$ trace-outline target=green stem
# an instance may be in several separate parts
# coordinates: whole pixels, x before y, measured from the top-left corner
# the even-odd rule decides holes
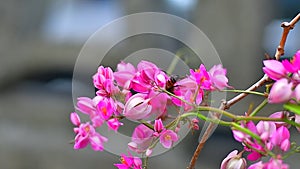
[[[283,121],[293,126],[298,127],[300,128],[300,124],[295,122],[295,121],[290,120],[286,118],[284,118]]]
[[[228,92],[243,93],[252,94],[261,96],[265,96],[265,94],[260,92],[252,91],[238,90],[223,90],[221,91]]]
[[[153,130],[154,130],[153,124],[152,126],[151,124],[144,120],[139,120],[139,122],[140,122],[149,128]]]
[[[264,101],[260,103],[255,109],[256,110],[252,110],[254,111],[248,116],[255,116],[266,104],[267,106],[268,100],[266,99],[264,100],[262,100]]]
[[[205,106],[199,106],[198,105],[197,110],[202,111],[212,111],[217,113],[222,114],[230,118],[235,119],[236,119],[236,116],[233,114],[224,110],[219,109],[217,108]]]
[[[147,169],[148,167],[148,157],[147,157],[143,159],[143,169]]]
[[[233,120],[239,121],[243,120],[250,121],[250,120],[255,121],[271,121],[282,122],[286,121],[282,118],[273,118],[261,116],[237,116],[236,119]]]

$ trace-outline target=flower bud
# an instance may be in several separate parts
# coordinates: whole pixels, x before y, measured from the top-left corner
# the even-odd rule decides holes
[[[292,89],[293,85],[292,83],[288,83],[288,80],[284,78],[279,80],[274,83],[270,91],[268,99],[269,101],[269,103],[282,103],[286,102],[290,100],[292,96]]]
[[[75,126],[79,126],[81,122],[80,123],[80,118],[77,113],[74,112],[70,114],[70,119],[73,125],[74,124]]]
[[[241,158],[241,154],[240,153],[239,155],[237,150],[235,150],[233,151],[227,155],[227,157],[223,160],[221,164],[221,168],[219,169],[246,169],[247,163],[245,159],[243,158]]]
[[[136,120],[143,119],[148,117],[152,109],[152,107],[149,103],[150,99],[145,99],[146,96],[143,94],[138,93],[129,98],[130,99],[126,102],[125,107],[123,113],[125,117],[132,120]]]
[[[262,62],[266,66],[263,69],[263,70],[268,76],[269,77],[274,80],[278,80],[286,76],[287,73],[286,70],[282,64],[282,63],[276,60],[266,60]]]

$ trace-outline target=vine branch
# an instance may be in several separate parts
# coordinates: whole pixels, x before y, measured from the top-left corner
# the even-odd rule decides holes
[[[284,49],[286,41],[288,35],[290,30],[294,28],[295,24],[300,20],[300,13],[298,13],[298,15],[293,19],[289,22],[283,22],[280,27],[283,27],[283,31],[281,39],[278,47],[277,48],[275,56],[276,60],[280,60],[279,59],[284,53]],[[207,139],[208,139],[212,132],[216,124],[210,122],[204,134],[198,144],[193,156],[187,169],[194,169],[199,155],[205,144]],[[241,100],[246,97],[249,93],[241,93],[230,100],[228,101],[223,101],[220,106],[219,109],[224,110],[228,109],[233,105]],[[261,79],[247,89],[246,91],[254,91],[258,88],[260,87],[264,84],[269,80],[268,76],[265,74]],[[216,114],[216,118],[220,118],[220,114]]]

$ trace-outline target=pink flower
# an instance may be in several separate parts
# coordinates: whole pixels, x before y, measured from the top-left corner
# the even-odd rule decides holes
[[[80,123],[80,118],[76,112],[74,112],[70,114],[70,119],[73,125],[74,124],[75,126],[79,126],[81,122]]]
[[[271,143],[275,146],[277,146],[281,148],[281,150],[286,151],[288,151],[290,147],[290,143],[289,138],[290,140],[290,135],[289,131],[286,127],[282,126],[276,130],[276,132],[274,132],[273,136],[272,134]]]
[[[210,88],[211,90],[211,84],[212,86],[210,79],[210,77],[207,71],[206,70],[205,66],[202,63],[199,68],[200,69],[195,70],[195,71],[191,69],[190,72],[191,76],[190,77],[195,80],[197,84],[201,86],[201,88],[209,90]]]
[[[127,156],[123,154],[121,154],[121,160],[120,158],[121,163],[119,164],[115,164],[113,165],[119,168],[117,169],[132,169],[130,168],[137,169],[142,169],[142,161],[141,159],[137,157],[133,157],[132,155]]]
[[[196,81],[189,77],[188,77],[176,82],[177,87],[174,90],[174,94],[179,97],[183,99],[186,94],[187,96],[187,92],[193,90],[191,91],[196,91],[196,90],[198,87]],[[172,97],[171,98],[171,99],[174,104],[178,106],[182,106],[184,103],[179,99]],[[203,98],[199,99],[201,100]],[[202,95],[200,95],[201,96],[202,98]]]
[[[118,84],[120,86],[124,88],[129,89],[130,83],[130,82],[133,78],[135,75],[136,71],[133,65],[129,63],[126,63],[122,61],[122,62],[117,65],[117,70],[118,71],[114,72],[114,77]]]
[[[115,110],[115,107],[114,102],[112,98],[107,99],[106,97],[105,99],[101,100],[97,105],[97,110],[102,118],[102,119],[107,120],[112,116]]]
[[[286,70],[282,64],[282,63],[276,60],[267,60],[263,61],[263,62],[265,66],[263,69],[263,70],[268,76],[269,77],[274,80],[278,80],[286,76],[287,74]]]
[[[157,72],[161,72],[161,70],[154,64],[148,61],[144,61],[142,60],[137,66],[139,73],[140,71],[140,76],[141,80],[148,84],[150,84],[150,83],[155,81],[155,74],[156,76]]]
[[[255,161],[259,159],[264,155],[260,153],[261,152],[266,152],[265,151],[264,148],[260,145],[257,143],[253,143],[249,145],[252,146],[250,147],[256,149],[254,150],[251,149],[250,150],[250,154],[248,154],[247,159],[251,161]],[[258,151],[261,151],[259,152],[255,151],[256,150],[260,150]]]
[[[240,153],[239,155],[237,150],[235,150],[233,151],[227,155],[227,157],[222,161],[220,169],[246,169],[247,163],[245,159],[243,158],[241,158],[241,154]]]
[[[149,116],[152,109],[152,107],[149,103],[150,99],[146,99],[146,95],[144,94],[139,93],[130,97],[128,101],[126,102],[123,114],[126,118],[133,120],[137,120],[146,118]]]
[[[95,93],[98,95],[106,97],[110,97],[113,94],[118,92],[119,90],[114,84],[114,79],[113,72],[110,67],[103,68],[105,67],[101,66],[98,69],[98,71],[93,77],[94,86],[98,89],[100,89]]]
[[[281,112],[276,112],[270,115],[269,117],[272,118],[279,118],[283,119],[288,117],[289,115],[289,113],[284,111],[279,111]],[[289,127],[290,125],[288,123],[275,121],[276,128],[278,128],[282,126]]]
[[[273,134],[276,130],[276,126],[275,123],[271,122],[264,121],[260,121],[256,126],[258,134],[260,135],[260,137],[263,141],[267,141]]]
[[[171,148],[173,143],[174,141],[175,143],[178,139],[178,138],[177,134],[174,131],[170,130],[165,130],[161,133],[160,138],[160,142],[163,146],[163,147],[167,148]]]
[[[264,163],[264,168],[262,169],[289,169],[289,166],[288,165],[283,163],[283,161],[279,158],[280,159],[275,159],[271,158],[265,165]]]
[[[290,100],[292,96],[292,90],[293,84],[288,82],[288,80],[284,78],[275,82],[272,87],[269,94],[268,99],[269,103],[282,103],[286,102]]]
[[[113,72],[110,67],[106,67],[106,68],[102,66],[101,65],[98,69],[97,73],[93,76],[94,84],[96,88],[101,89],[103,88],[103,83],[108,80],[114,81]]]
[[[153,139],[153,135],[154,131],[142,124],[139,124],[135,129],[132,135],[132,142],[128,144],[129,148],[130,149],[138,153],[140,153],[146,150],[151,143]]]
[[[296,71],[300,70],[300,50],[298,51],[297,52],[291,61],[285,60],[282,61],[282,63],[284,67],[288,72],[293,73],[298,72]]]
[[[264,165],[262,161],[260,161],[258,162],[253,164],[248,167],[248,169],[264,169]]]
[[[235,139],[236,140],[240,142],[249,141],[250,137],[251,139],[250,135],[246,134],[245,133],[238,130],[232,130],[233,134],[233,135]],[[251,121],[247,122],[246,124],[242,123],[241,126],[245,128],[247,128],[254,133],[257,133],[257,130],[255,124]]]
[[[77,134],[75,138],[74,150],[75,149],[79,149],[84,148],[90,143],[93,150],[98,151],[103,151],[103,143],[107,141],[107,138],[104,137],[95,131],[94,127],[88,123],[84,123],[79,125],[79,127],[74,129],[74,130]]]
[[[113,119],[109,119],[107,122],[108,127],[113,130],[116,131],[117,131],[120,126],[124,124],[122,123],[116,118],[111,118]]]
[[[215,88],[219,90],[223,90],[225,87],[229,87],[227,83],[228,83],[228,78],[226,76],[226,69],[223,68],[221,64],[217,65],[214,65],[209,71],[210,78],[213,85],[213,88]]]
[[[166,93],[162,93],[156,92],[152,90],[148,95],[147,97],[150,98],[149,103],[150,104],[152,108],[150,113],[151,117],[158,118],[165,116],[167,112],[167,104],[169,97]]]

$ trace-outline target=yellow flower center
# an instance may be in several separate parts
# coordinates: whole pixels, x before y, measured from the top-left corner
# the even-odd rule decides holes
[[[171,141],[171,136],[170,135],[166,135],[165,138],[165,139],[169,141],[170,139]]]
[[[91,131],[90,130],[90,127],[88,126],[87,126],[83,129],[87,132]]]

